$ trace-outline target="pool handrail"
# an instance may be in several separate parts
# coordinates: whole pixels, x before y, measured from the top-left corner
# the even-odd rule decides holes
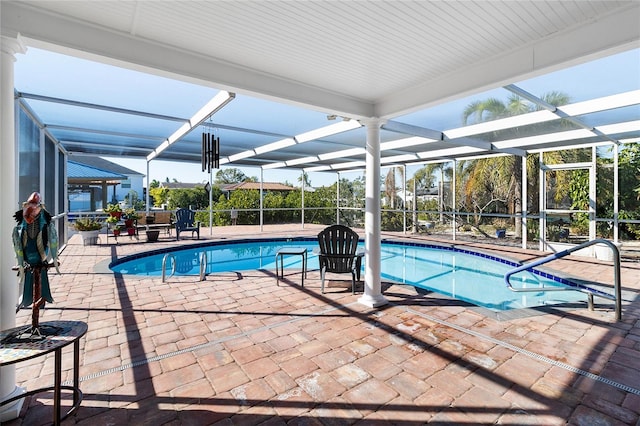
[[[200,276],[200,281],[205,281],[206,279],[206,270],[208,261],[206,249],[201,252],[200,259]]]
[[[173,276],[175,274],[176,270],[177,263],[175,257],[172,253],[168,253],[163,257],[162,266],[162,283],[166,282],[166,264],[169,257],[172,261],[172,268],[171,273],[169,277]]]
[[[166,265],[169,258],[172,262],[172,267],[170,277],[174,275],[176,271],[176,267],[177,263],[174,254],[168,253],[163,257],[162,266],[162,283],[166,282]],[[205,281],[206,277],[206,269],[208,260],[207,256],[206,251],[203,251],[200,256],[199,275],[201,281]]]
[[[593,298],[594,294],[600,297],[607,298],[615,301],[615,317],[616,321],[621,321],[621,277],[620,256],[618,247],[611,241],[604,239],[595,239],[578,245],[537,260],[522,265],[507,272],[504,277],[505,283],[510,290],[516,292],[562,291],[566,291],[570,290],[586,292],[589,297],[589,309],[593,311]],[[542,288],[514,288],[510,281],[511,276],[518,273],[566,256],[573,252],[596,244],[604,244],[610,247],[613,253],[614,279],[614,295],[610,295],[598,292],[597,293],[585,288],[570,288],[564,287]]]

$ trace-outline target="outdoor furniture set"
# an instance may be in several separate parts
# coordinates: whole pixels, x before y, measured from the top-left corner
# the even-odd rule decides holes
[[[137,232],[143,231],[146,233],[148,242],[157,241],[160,231],[164,231],[166,235],[171,235],[171,231],[174,225],[172,217],[172,212],[168,211],[163,211],[159,212],[151,212],[148,214],[143,215],[137,220],[136,227]]]
[[[138,239],[140,232],[144,232],[147,237],[147,241],[152,242],[157,241],[161,231],[164,231],[167,235],[171,235],[172,229],[176,228],[176,239],[179,240],[181,232],[188,231],[192,231],[192,237],[196,234],[199,240],[200,222],[195,221],[195,211],[187,209],[178,209],[175,214],[175,221],[171,211],[166,211],[152,212],[148,214],[141,213],[137,214],[137,218],[132,220],[132,223],[126,223],[127,219],[118,217],[117,220],[107,220],[107,238],[112,237],[117,238],[121,233],[116,231],[120,229],[125,229],[129,230],[128,235],[132,238]]]

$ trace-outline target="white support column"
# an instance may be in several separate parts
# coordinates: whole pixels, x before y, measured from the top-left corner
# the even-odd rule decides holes
[[[528,196],[527,187],[528,183],[527,164],[527,156],[525,155],[522,159],[522,173],[521,186],[522,184],[521,193],[521,225],[522,223],[521,229],[522,237],[521,235],[522,247],[523,249],[527,249],[528,239],[527,213],[528,209]]]
[[[440,178],[438,195],[439,199],[439,216],[440,224],[444,226],[444,208],[445,210],[444,201],[444,163],[441,163],[440,168]]]
[[[260,225],[260,232],[263,232],[264,217],[263,216],[263,209],[264,205],[263,200],[263,191],[264,175],[264,171],[261,167],[260,172],[260,180],[259,195],[260,201],[259,199],[260,215],[259,221]]]
[[[340,207],[340,172],[337,172],[336,177],[336,224],[340,224],[340,213],[339,215]]]
[[[544,155],[541,151],[539,154],[539,221],[539,251],[547,251],[546,232],[546,184],[546,176],[544,160]]]
[[[417,234],[418,230],[418,226],[417,205],[417,187],[415,175],[414,174],[413,185],[413,189],[412,212],[412,232],[413,234]]]
[[[146,165],[146,182],[147,188],[145,200],[146,210],[147,217],[150,213],[150,188],[151,190],[150,183],[150,162],[151,161],[147,160]],[[106,206],[107,205],[103,205],[103,211]]]
[[[457,185],[456,178],[457,178],[456,174],[457,160],[452,160],[453,165],[452,178],[451,188],[452,194],[452,240],[455,241],[456,239],[457,225],[456,206],[457,208],[456,191],[456,183]]]
[[[596,150],[595,145],[592,149],[592,162],[591,166],[589,170],[589,241],[596,239],[596,194],[596,171],[597,167],[596,156],[597,158]]]
[[[12,38],[2,36],[0,48],[0,150],[0,190],[2,194],[0,198],[0,219],[4,225],[0,227],[0,329],[5,330],[15,326],[15,310],[18,297],[17,279],[15,271],[10,270],[15,264],[15,256],[12,245],[12,232],[14,225],[13,215],[19,206],[17,199],[18,195],[17,172],[18,156],[17,141],[15,133],[16,123],[14,92],[14,69],[15,55],[27,51],[19,38]],[[18,394],[24,393],[24,389],[16,386],[15,365],[0,367],[0,400],[4,400]],[[21,399],[14,403],[0,408],[0,423],[17,417],[22,407],[23,400]]]
[[[301,186],[301,229],[304,229],[305,221],[305,174],[304,170],[301,170],[301,181],[302,179]]]
[[[50,205],[55,216],[56,215],[63,211],[62,206],[59,205],[59,196],[61,188],[60,187],[60,181],[56,178],[54,181],[54,190],[53,192],[54,196],[54,200],[50,201]],[[54,172],[56,177],[58,176],[60,164],[59,163],[59,147],[58,143],[55,143],[54,166]],[[63,222],[57,221],[56,224],[57,225]],[[60,233],[59,228],[58,229],[58,233]]]
[[[405,163],[402,167],[403,167],[403,234],[406,235],[407,225],[407,210],[406,206],[407,194],[407,176],[406,174],[407,168]],[[414,193],[414,197],[415,199],[415,195]]]
[[[67,243],[69,239],[68,215],[69,211],[69,207],[68,180],[68,167],[67,169],[68,161],[68,154],[64,151],[64,157],[61,166],[64,178],[62,184],[61,182],[63,194],[62,198],[64,204],[62,210],[65,214],[65,218],[63,222],[65,229],[65,243]]]
[[[41,195],[46,206],[48,202],[50,201],[46,199],[45,180],[46,169],[45,152],[46,152],[45,133],[43,128],[39,128],[39,178],[38,191]],[[51,213],[50,207],[46,207]]]
[[[614,242],[618,243],[619,233],[619,151],[620,147],[618,144],[614,144],[613,148],[614,152],[614,170],[613,191],[614,195],[613,204],[613,220],[614,218],[613,227],[613,238]]]
[[[387,304],[388,302],[381,292],[381,233],[380,229],[381,221],[380,188],[380,127],[383,123],[380,119],[374,118],[362,121],[367,127],[366,154],[366,179],[365,228],[365,261],[364,294],[358,299],[359,303],[372,307],[379,307]]]

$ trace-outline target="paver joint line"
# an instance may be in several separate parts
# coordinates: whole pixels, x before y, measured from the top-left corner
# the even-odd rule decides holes
[[[479,338],[487,340],[516,352],[575,373],[591,379],[611,386],[636,395],[640,395],[640,389],[636,389],[592,373],[552,359],[536,353],[472,330],[415,310],[408,307],[403,307],[405,311],[422,317],[429,320]],[[80,382],[146,364],[152,362],[194,351],[241,337],[245,337],[257,333],[299,321],[307,317],[299,317],[261,327],[236,335],[227,336],[208,342],[142,360],[124,364],[120,366],[94,373],[90,375],[80,378]],[[342,308],[336,307],[324,310],[317,314],[319,316]],[[348,307],[358,303],[357,302],[353,302],[342,307]],[[392,302],[389,304],[398,307],[400,306]],[[391,328],[386,325],[380,325],[386,328]],[[380,316],[374,312],[372,316]],[[66,381],[64,385],[69,385]]]
[[[509,343],[457,325],[414,310],[405,306],[405,310],[429,320],[455,329],[457,330],[492,342],[516,352],[558,367],[565,369],[591,379],[636,395],[640,395],[640,389],[636,389],[592,373],[549,358],[522,348],[520,348]]]
[[[124,370],[153,362],[158,361],[174,356],[180,355],[189,352],[193,352],[208,347],[235,339],[275,328],[287,324],[309,318],[305,315],[304,317],[292,318],[288,320],[264,326],[234,335],[227,336],[208,342],[184,348],[179,350],[124,364],[120,366],[94,373],[90,375],[81,377],[79,380],[81,382]],[[324,314],[357,304],[359,302],[353,302],[339,307],[330,308],[317,313],[312,313],[313,316],[323,316]],[[67,381],[62,384],[66,385]]]

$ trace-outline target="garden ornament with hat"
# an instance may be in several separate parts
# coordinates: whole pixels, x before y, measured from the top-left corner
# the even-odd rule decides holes
[[[14,217],[17,223],[13,230],[13,245],[18,265],[19,275],[19,297],[17,308],[26,307],[34,303],[40,302],[43,306],[45,302],[53,302],[47,272],[49,258],[59,274],[57,255],[58,251],[58,238],[56,228],[51,222],[52,216],[44,207],[39,193],[33,192],[23,204],[21,210],[16,211]],[[40,268],[40,278],[42,301],[33,301],[34,287],[34,268]]]

